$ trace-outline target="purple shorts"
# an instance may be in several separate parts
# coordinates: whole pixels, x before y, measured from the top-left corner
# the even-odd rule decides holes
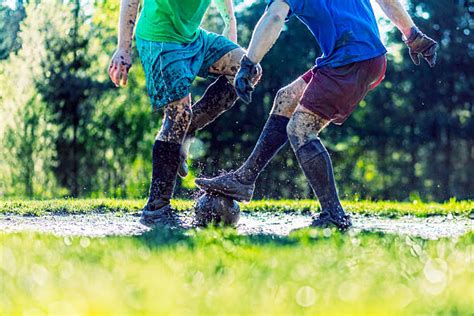
[[[341,67],[333,68],[327,67],[319,68],[315,67],[305,73],[301,77],[308,85],[299,104],[325,119],[330,120],[334,123],[340,125],[347,119],[358,104],[367,94],[371,90],[378,86],[384,78],[387,65],[386,57],[383,55],[375,58],[359,62],[355,62]]]

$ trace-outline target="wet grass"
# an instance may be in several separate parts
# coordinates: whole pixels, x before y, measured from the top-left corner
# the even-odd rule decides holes
[[[144,314],[259,314],[263,315],[314,314],[408,314],[470,314],[474,309],[474,255],[474,232],[460,238],[433,240],[366,232],[341,234],[335,231],[307,229],[284,237],[265,235],[239,236],[234,229],[170,230],[163,227],[140,236],[95,238],[81,237],[63,237],[34,233],[0,233],[0,315],[20,314],[91,315]],[[0,213],[30,215],[105,212],[135,213],[141,210],[144,200],[76,199],[38,201],[6,200],[0,201]],[[474,205],[472,201],[452,201],[442,204],[357,201],[345,201],[344,206],[349,212],[396,217],[406,215],[422,216],[447,215],[472,216]],[[249,204],[241,204],[242,210],[257,212],[302,212],[317,211],[319,206],[316,201],[255,201]],[[193,201],[173,200],[173,206],[180,211],[192,209]]]
[[[399,314],[469,314],[473,312],[474,246],[474,233],[458,239],[430,241],[422,239],[372,233],[342,234],[333,231],[307,230],[285,237],[256,235],[252,236],[240,236],[233,230],[209,229],[185,232],[168,230],[163,228],[138,237],[76,238],[26,233],[0,234],[0,314],[110,315],[137,314],[220,314],[259,314],[263,315],[318,314],[371,314],[376,315]]]
[[[75,214],[93,212],[105,213],[106,212],[123,212],[121,213],[139,212],[144,204],[144,200],[96,199],[64,199],[60,200],[29,201],[27,200],[0,200],[0,213],[28,215],[61,214]],[[403,202],[377,201],[344,201],[343,204],[347,211],[360,214],[387,216],[388,217],[397,217],[405,215],[411,215],[421,217],[440,215],[445,215],[474,216],[474,201],[458,201],[452,200],[445,203]],[[319,211],[319,205],[317,201],[311,200],[261,200],[259,201],[254,201],[248,204],[240,204],[242,210],[247,211],[256,211],[261,212],[265,211],[276,212],[298,212]],[[193,201],[189,200],[173,200],[173,207],[181,211],[193,208]]]

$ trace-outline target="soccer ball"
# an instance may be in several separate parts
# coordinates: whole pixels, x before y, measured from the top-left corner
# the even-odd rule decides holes
[[[231,226],[235,226],[240,218],[240,208],[237,202],[230,198],[213,193],[205,193],[197,199],[195,207],[195,216],[197,225],[204,226],[211,224],[219,225],[220,224]]]

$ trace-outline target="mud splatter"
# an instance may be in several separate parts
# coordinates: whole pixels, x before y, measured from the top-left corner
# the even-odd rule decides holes
[[[186,135],[192,116],[192,111],[190,103],[191,103],[189,95],[188,97],[173,103],[167,105],[164,110],[165,115],[161,129],[157,137],[158,140],[162,141],[175,143],[180,144],[182,143]]]
[[[298,79],[278,91],[274,101],[272,111],[271,109],[271,114],[274,114],[290,118],[294,112],[307,86],[306,82],[303,79],[299,78]]]
[[[242,48],[236,48],[223,56],[216,62],[211,66],[209,71],[214,74],[234,76],[236,75],[238,70],[240,67],[240,61],[245,53]]]
[[[290,140],[292,147],[296,150],[300,148],[311,141],[317,139],[320,131],[330,123],[330,121],[322,118],[315,114],[300,111],[296,111],[293,115],[288,124],[288,136]]]
[[[125,236],[140,235],[151,229],[139,223],[139,214],[99,214],[95,213],[80,215],[50,215],[37,217],[14,215],[0,215],[0,232],[9,233],[31,231],[54,234],[60,236],[86,236],[99,237],[116,235]],[[455,238],[474,230],[474,220],[463,217],[454,217],[438,216],[426,218],[420,218],[408,216],[395,219],[373,216],[352,215],[354,227],[347,233],[356,234],[362,231],[370,231],[420,237],[427,239]],[[285,213],[263,212],[242,212],[237,229],[238,233],[244,235],[266,235],[287,236],[291,230],[307,226],[311,223],[311,217],[307,214],[296,212]],[[178,213],[185,229],[193,228],[193,214],[190,210]]]
[[[225,76],[220,76],[217,80],[208,87],[201,99],[196,102],[192,109],[193,111],[193,115],[191,123],[189,127],[188,134],[189,136],[193,136],[196,131],[203,128],[215,120],[215,119],[228,110],[233,107],[237,99],[237,95],[233,86],[227,79]]]

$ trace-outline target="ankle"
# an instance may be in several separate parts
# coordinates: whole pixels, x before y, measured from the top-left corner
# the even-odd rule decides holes
[[[149,198],[146,205],[147,209],[151,211],[155,211],[160,209],[170,204],[170,200],[168,199],[160,198],[156,198],[152,200],[153,199]]]
[[[335,202],[326,204],[323,210],[323,212],[326,212],[332,215],[342,216],[345,215],[345,212],[342,206],[339,201]]]

